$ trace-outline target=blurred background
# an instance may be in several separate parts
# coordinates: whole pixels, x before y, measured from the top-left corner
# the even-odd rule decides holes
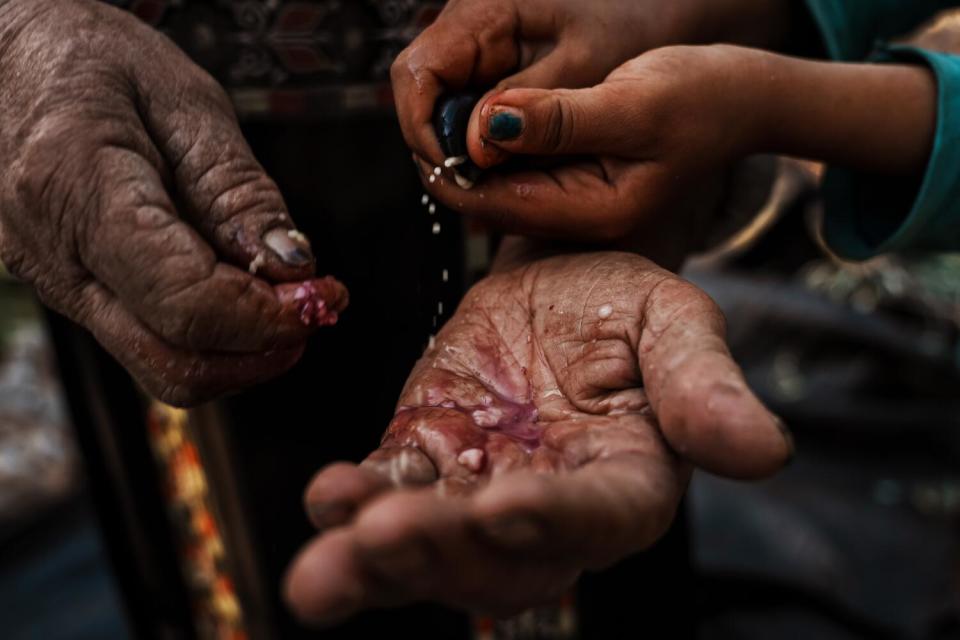
[[[681,638],[960,638],[960,256],[889,257],[854,266],[832,258],[819,241],[818,166],[770,158],[753,159],[738,171],[727,208],[747,226],[689,265],[686,275],[714,296],[727,313],[732,347],[755,389],[795,432],[799,456],[784,473],[768,482],[748,486],[698,475],[676,527],[656,549],[585,581],[560,603],[506,622],[471,619],[433,606],[371,614],[322,634],[298,627],[279,602],[279,585],[286,563],[311,533],[299,500],[311,473],[334,459],[359,459],[377,443],[411,365],[444,317],[435,315],[438,300],[449,310],[488,266],[494,240],[442,210],[433,218],[420,205],[419,184],[395,123],[387,78],[390,61],[438,12],[442,3],[395,0],[296,2],[134,0],[116,3],[167,33],[229,88],[254,151],[285,193],[293,216],[314,242],[321,273],[334,273],[350,287],[354,303],[341,326],[318,337],[297,369],[275,383],[188,413],[147,399],[83,331],[38,307],[28,289],[4,275],[0,280],[0,627],[3,638],[363,638],[398,632],[430,638]],[[960,50],[960,20],[947,14],[918,36],[930,47]],[[324,419],[304,423],[303,397],[320,398]]]

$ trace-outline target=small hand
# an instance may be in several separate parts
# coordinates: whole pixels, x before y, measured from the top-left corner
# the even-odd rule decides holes
[[[380,448],[361,465],[336,464],[318,473],[306,495],[307,509],[322,532],[295,561],[287,582],[288,600],[303,619],[327,624],[365,608],[431,600],[473,611],[507,613],[541,602],[569,587],[583,570],[602,567],[650,545],[668,528],[689,479],[691,462],[729,477],[759,477],[777,470],[791,454],[791,446],[776,420],[751,393],[725,347],[723,317],[709,298],[690,284],[633,254],[605,253],[549,258],[487,279],[474,288],[413,371]]]
[[[741,87],[741,76],[750,73],[752,55],[745,49],[726,46],[666,48],[647,53],[621,66],[595,87],[578,90],[511,89],[488,96],[473,112],[467,139],[471,157],[481,168],[493,167],[473,190],[461,190],[449,176],[423,184],[432,194],[458,212],[480,217],[510,231],[619,244],[657,257],[660,262],[672,261],[662,256],[664,246],[677,246],[680,254],[702,242],[722,193],[723,173],[734,160],[745,154],[752,144],[751,113],[758,106]],[[423,175],[429,177],[432,167],[420,160]]]
[[[430,123],[437,99],[442,93],[493,88],[491,95],[510,88],[573,88],[594,86],[621,64],[644,52],[666,46],[728,42],[757,47],[783,46],[803,10],[787,0],[612,0],[454,0],[448,1],[438,19],[398,56],[391,70],[400,123],[405,139],[417,155],[437,166],[444,160]]]
[[[437,20],[397,57],[391,71],[401,127],[408,144],[421,157],[439,166],[444,161],[431,124],[435,103],[442,92],[495,87],[494,93],[510,87],[566,88],[593,86],[617,66],[649,49],[680,42],[697,42],[712,36],[700,27],[717,24],[720,19],[706,19],[703,1],[677,0],[667,3],[655,0],[456,0],[447,3]]]
[[[165,37],[124,12],[92,0],[11,0],[0,5],[0,159],[6,169],[0,182],[0,256],[10,271],[33,285],[43,302],[86,327],[154,396],[175,404],[191,404],[275,376],[296,363],[314,326],[332,322],[346,303],[346,290],[333,279],[313,280],[314,259],[306,239],[295,230],[279,190],[255,160],[241,133],[227,95]]]

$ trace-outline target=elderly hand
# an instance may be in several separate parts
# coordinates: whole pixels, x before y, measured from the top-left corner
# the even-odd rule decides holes
[[[306,239],[295,231],[279,191],[254,158],[242,136],[225,92],[166,38],[128,14],[93,0],[10,0],[0,5],[0,160],[5,168],[0,183],[0,257],[11,272],[33,284],[43,302],[83,325],[156,397],[175,404],[190,404],[277,375],[295,363],[313,326],[333,322],[346,302],[346,290],[332,279],[312,280],[315,263]]]
[[[719,474],[742,478],[761,477],[782,467],[793,448],[779,421],[753,396],[725,346],[723,317],[709,298],[687,282],[635,254],[601,253],[551,257],[490,277],[476,286],[413,371],[381,446],[362,465],[336,464],[320,472],[306,492],[307,509],[322,533],[298,556],[287,579],[287,597],[300,618],[329,624],[363,609],[430,600],[477,612],[510,613],[549,599],[569,587],[583,570],[602,567],[653,544],[669,526],[691,474],[688,461]]]

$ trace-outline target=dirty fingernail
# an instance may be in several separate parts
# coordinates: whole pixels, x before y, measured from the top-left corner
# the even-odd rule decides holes
[[[305,266],[314,259],[307,239],[300,231],[283,228],[274,228],[264,234],[263,239],[265,245],[278,255],[283,262],[291,266]]]
[[[542,528],[531,518],[519,516],[511,516],[493,520],[483,525],[485,533],[494,541],[510,547],[521,547],[536,543],[542,539]]]
[[[522,112],[516,109],[508,107],[497,107],[495,113],[490,117],[488,125],[488,134],[490,139],[497,141],[504,141],[513,140],[519,137],[523,130],[524,125]]]

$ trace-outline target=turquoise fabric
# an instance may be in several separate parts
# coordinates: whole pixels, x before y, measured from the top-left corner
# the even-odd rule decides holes
[[[885,38],[908,32],[934,14],[960,3],[924,0],[806,0],[823,36],[825,47],[832,57],[839,60],[860,60],[867,58],[875,62],[904,62],[928,65],[936,75],[939,93],[936,135],[932,152],[925,174],[918,180],[893,180],[884,176],[873,176],[835,167],[829,168],[824,183],[825,213],[824,230],[827,243],[841,256],[851,259],[866,259],[879,254],[894,251],[935,250],[960,251],[960,57],[903,46],[885,46]]]
[[[929,18],[943,10],[960,5],[960,1],[932,0],[805,0],[823,36],[827,50],[832,59],[850,61],[863,60],[872,52],[877,42],[908,33]]]

